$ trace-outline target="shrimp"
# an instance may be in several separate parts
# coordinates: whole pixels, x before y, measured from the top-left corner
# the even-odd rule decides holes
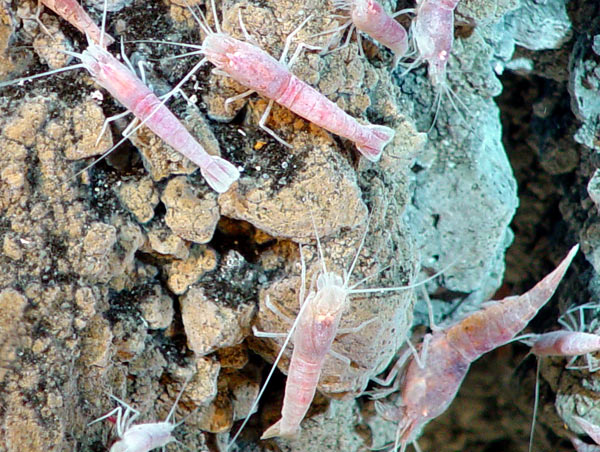
[[[428,65],[428,75],[433,87],[441,87],[446,85],[446,68],[453,44],[454,32],[454,12],[459,0],[417,0],[414,17],[410,30],[419,56],[416,62],[426,61]]]
[[[394,17],[407,11],[406,10],[398,12],[391,16],[386,13],[382,5],[374,0],[334,0],[333,4],[336,9],[348,11],[351,19],[336,29],[325,32],[324,34],[341,32],[348,27],[350,28],[346,42],[342,47],[346,46],[354,28],[363,33],[369,36],[384,46],[390,49],[394,54],[394,68],[398,62],[406,53],[408,49],[408,35],[404,27],[394,19]]]
[[[299,293],[300,310],[288,333],[276,333],[262,332],[253,327],[254,336],[271,338],[285,336],[285,340],[268,376],[249,413],[253,413],[270,379],[290,340],[293,339],[294,348],[289,366],[282,410],[282,418],[264,432],[260,439],[266,439],[278,436],[289,438],[295,438],[300,430],[300,424],[307,412],[314,397],[322,368],[328,354],[350,366],[350,359],[332,350],[333,342],[337,334],[356,333],[377,319],[370,319],[353,328],[339,329],[340,320],[349,303],[350,296],[356,294],[388,292],[413,289],[434,279],[444,272],[447,268],[417,283],[396,287],[356,289],[355,288],[374,275],[369,276],[356,284],[350,286],[350,279],[365,241],[368,230],[368,225],[348,271],[344,273],[344,277],[326,269],[320,241],[317,234],[317,243],[321,264],[321,270],[317,279],[316,291],[312,291],[305,297],[306,268],[301,245],[299,246],[302,269],[301,273],[302,281]],[[267,296],[265,305],[278,316],[291,323],[270,301]],[[248,420],[248,416],[230,442],[228,448],[233,444]]]
[[[411,24],[410,31],[411,38],[418,56],[408,67],[403,74],[408,72],[417,65],[426,62],[428,66],[428,77],[436,92],[434,103],[437,105],[435,115],[430,130],[434,127],[441,104],[442,94],[446,94],[456,112],[460,113],[457,103],[461,105],[463,109],[468,110],[460,98],[449,88],[446,76],[447,66],[454,42],[454,12],[459,0],[417,0],[414,17]]]
[[[577,357],[584,354],[600,351],[600,336],[595,334],[562,330],[559,330],[532,336],[530,353],[539,357],[548,356],[564,356]]]
[[[287,37],[283,51],[279,61],[255,45],[238,40],[220,30],[218,23],[216,32],[212,31],[202,14],[202,19],[192,11],[199,25],[206,36],[201,46],[185,44],[185,47],[199,49],[183,55],[203,54],[215,67],[249,89],[248,91],[228,100],[240,99],[255,92],[269,99],[268,105],[258,125],[283,145],[290,146],[265,125],[266,120],[275,101],[305,119],[335,134],[353,141],[359,151],[369,160],[375,162],[379,160],[385,146],[393,139],[395,131],[389,127],[378,125],[362,124],[316,90],[292,74],[288,68],[298,57],[304,48],[315,48],[304,44],[300,44],[288,64],[284,64],[293,37],[310,18],[305,19],[300,26]],[[216,17],[215,4],[212,0],[213,13]]]
[[[6,86],[55,73],[77,68],[85,68],[97,83],[105,89],[141,121],[134,130],[145,125],[168,144],[200,167],[201,173],[211,188],[220,193],[227,191],[233,182],[239,178],[239,172],[235,166],[218,156],[211,156],[194,138],[174,115],[164,104],[165,100],[161,100],[133,73],[133,69],[126,66],[109,53],[102,44],[96,44],[89,42],[88,48],[81,53],[66,52],[82,61],[79,64],[33,76],[0,83],[0,88]],[[177,91],[190,77],[185,77],[166,97]],[[129,135],[127,135],[105,154],[105,156],[123,142]]]
[[[413,443],[426,423],[443,413],[454,399],[471,363],[485,353],[510,341],[534,317],[537,312],[552,296],[578,250],[580,245],[575,245],[556,269],[525,294],[487,303],[483,308],[449,327],[435,331],[431,334],[428,342],[429,346],[420,363],[413,359],[408,364],[403,380],[400,407],[387,406],[380,402],[376,402],[377,411],[389,420],[400,421],[395,442],[395,451],[400,445],[403,452],[409,443]]]
[[[98,45],[106,47],[110,46],[115,41],[109,34],[103,33],[79,3],[75,0],[38,0],[43,4],[67,21],[85,35],[93,42]],[[38,4],[38,11],[36,17],[39,22],[39,15],[42,7]]]
[[[588,371],[593,372],[599,369],[598,361],[591,356],[592,352],[600,351],[600,336],[582,331],[585,327],[585,319],[584,310],[589,309],[598,309],[598,304],[585,304],[567,310],[557,321],[567,329],[540,334],[529,334],[516,339],[532,347],[529,353],[538,357],[535,388],[533,416],[530,438],[530,451],[532,450],[533,440],[539,397],[539,376],[542,357],[550,356],[561,356],[572,357],[565,367],[570,370],[579,370],[587,366],[574,366],[575,361],[582,355],[586,355]],[[580,315],[579,326],[572,315],[574,311],[579,311]]]
[[[171,418],[174,416],[177,405],[185,389],[191,378],[191,377],[186,380],[165,420],[160,422],[132,425],[135,420],[139,417],[140,413],[123,401],[112,395],[110,396],[121,405],[113,410],[88,424],[88,426],[105,419],[113,420],[116,415],[115,423],[119,440],[111,446],[110,452],[146,452],[159,447],[163,447],[169,443],[174,442],[181,444],[172,434],[174,429],[185,422],[186,418],[176,423],[171,423]]]

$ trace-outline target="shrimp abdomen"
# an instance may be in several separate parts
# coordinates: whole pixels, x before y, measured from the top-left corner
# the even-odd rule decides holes
[[[472,314],[447,330],[447,340],[463,355],[473,361],[485,353],[513,339],[527,324],[552,296],[578,250],[580,245],[575,245],[556,269],[549,274],[525,294],[506,298],[500,301],[491,302],[479,311]]]
[[[298,115],[327,130],[355,142],[357,149],[370,161],[378,161],[386,145],[393,139],[395,131],[389,127],[378,125],[363,125],[349,115],[336,104],[304,82],[292,75],[286,89],[274,101],[286,107]]]
[[[307,412],[314,397],[323,362],[321,361],[309,361],[300,356],[299,348],[295,348],[291,359],[286,385],[281,419],[265,431],[260,439],[265,439],[277,436],[288,438],[293,438],[298,435],[300,428],[300,424]]]

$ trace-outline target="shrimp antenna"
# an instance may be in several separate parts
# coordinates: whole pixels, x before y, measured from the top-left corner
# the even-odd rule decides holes
[[[346,286],[349,281],[353,271],[356,265],[361,251],[364,245],[369,228],[372,217],[372,211],[368,216],[366,227],[361,239],[359,246],[344,281],[344,286]],[[362,284],[366,279],[366,278],[361,281]]]
[[[186,6],[192,15],[194,19],[204,33],[208,35],[213,33],[203,12],[199,9],[194,8],[187,0],[183,0]]]
[[[211,5],[212,13],[214,18],[215,24],[215,28],[217,32],[217,33],[221,33],[221,29],[218,18],[217,13],[216,6],[216,2],[215,0],[211,0]],[[222,3],[222,7],[224,5],[223,1]]]
[[[193,44],[177,42],[159,40],[144,39],[140,40],[125,41],[131,43],[142,43],[161,44],[177,46],[187,48],[197,49],[196,50],[177,55],[176,55],[154,59],[150,58],[149,60],[156,61],[166,61],[179,59],[203,54],[205,53],[201,46]]]
[[[107,15],[108,1],[109,0],[104,0],[104,6],[103,11],[101,28],[100,41],[100,47],[104,47],[105,33]]]
[[[431,106],[436,105],[436,108],[433,120],[431,125],[427,131],[428,136],[433,129],[434,128],[437,121],[439,112],[441,108],[441,103],[442,95],[441,91],[437,91],[435,97],[434,102]]]
[[[142,43],[161,44],[177,46],[188,48],[197,49],[201,49],[200,45],[185,43],[169,41],[160,40],[144,39],[139,40],[125,41],[127,43]],[[177,56],[167,57],[162,58],[159,60],[167,60],[176,58],[180,58],[182,55]]]
[[[165,422],[169,422],[171,418],[174,414],[178,403],[184,391],[187,386],[193,375],[187,377],[183,385],[176,398],[176,399],[165,420]],[[184,421],[179,421],[181,422],[176,424],[176,425],[180,425]],[[187,417],[183,419],[187,419]]]
[[[535,427],[536,417],[538,408],[539,400],[539,380],[540,372],[542,357],[538,357],[536,371],[536,377],[534,395],[534,403],[532,423],[531,427],[529,443],[529,447],[528,451],[532,452],[533,443]]]
[[[249,410],[247,416],[234,436],[226,447],[226,451],[229,451],[231,447],[234,443],[249,420],[250,417],[253,413],[266,389],[268,383],[272,377],[278,363],[282,357],[285,350],[290,341],[293,334],[300,320],[305,309],[310,303],[307,302],[303,303],[297,316],[292,325],[288,334],[285,339],[280,351],[275,360],[268,375],[267,376],[264,384]]]
[[[21,84],[28,81],[54,74],[68,71],[74,69],[85,68],[85,66],[82,62],[77,64],[52,70],[38,74],[11,80],[3,82],[0,82],[0,88],[17,84]]]
[[[310,214],[311,212],[311,219],[313,226],[317,243],[318,250],[321,262],[323,274],[327,273],[326,265],[324,257],[320,240],[313,214],[311,209]]]
[[[205,52],[204,51],[200,49],[190,52],[186,52],[182,54],[165,57],[159,59],[156,61],[166,61],[179,59],[186,58],[192,56],[201,55]]]
[[[431,281],[443,274],[447,270],[458,262],[458,259],[456,259],[439,271],[433,275],[419,282],[412,284],[402,286],[383,288],[354,289],[357,285],[352,286],[349,291],[349,294],[373,293],[377,293],[395,291],[406,290],[418,287]]]
[[[453,107],[456,111],[461,117],[464,122],[466,122],[466,119],[463,114],[458,107],[458,103],[464,110],[468,111],[468,108],[460,98],[457,93],[448,86],[446,81],[444,88],[443,88],[447,96]]]

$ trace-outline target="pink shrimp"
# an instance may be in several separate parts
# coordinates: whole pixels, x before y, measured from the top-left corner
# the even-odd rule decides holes
[[[583,367],[573,365],[580,355],[585,355],[587,359],[587,366],[590,372],[596,371],[599,367],[596,360],[590,354],[600,350],[600,336],[582,331],[585,327],[584,314],[585,309],[598,309],[598,304],[585,304],[566,311],[558,320],[566,329],[540,334],[528,334],[517,339],[531,347],[530,353],[538,357],[536,376],[533,416],[530,438],[530,450],[532,450],[539,396],[539,378],[541,358],[548,356],[559,356],[572,357],[566,365],[566,369],[579,369]],[[580,311],[580,319],[579,326],[571,314],[576,311]]]
[[[317,292],[310,293],[304,302],[307,308],[301,310],[293,337],[294,348],[289,367],[281,419],[264,432],[260,439],[265,439],[277,436],[292,438],[298,434],[301,420],[302,422],[314,397],[321,370],[327,354],[330,350],[337,333],[341,316],[347,304],[348,290],[345,283],[340,276],[332,272],[323,272],[317,280]]]
[[[579,245],[575,245],[556,269],[525,294],[487,303],[482,309],[449,327],[432,333],[421,364],[414,359],[409,362],[404,376],[401,394],[402,405],[398,407],[386,406],[380,402],[376,404],[378,411],[386,418],[400,422],[397,433],[395,448],[401,445],[401,451],[405,450],[408,444],[414,442],[425,424],[445,411],[453,400],[472,362],[485,353],[511,340],[552,296],[578,250]]]
[[[459,0],[417,0],[415,15],[411,27],[411,31],[419,56],[415,62],[427,61],[428,67],[428,76],[434,87],[446,87],[446,68],[453,44],[454,32],[454,12]]]
[[[267,297],[265,304],[274,313],[292,325],[288,333],[271,333],[258,331],[254,326],[252,331],[256,337],[285,337],[285,340],[264,384],[248,413],[253,413],[269,381],[289,342],[293,338],[294,348],[289,366],[281,419],[264,432],[260,439],[266,439],[278,436],[292,438],[299,434],[301,424],[313,400],[323,365],[328,354],[350,366],[350,359],[334,351],[331,346],[337,334],[356,333],[377,319],[368,320],[353,328],[339,329],[340,318],[348,305],[350,296],[356,294],[389,292],[412,289],[438,277],[445,269],[417,283],[396,287],[356,289],[361,284],[371,277],[366,278],[354,285],[350,285],[351,275],[356,265],[368,231],[368,225],[348,271],[344,273],[344,278],[333,272],[328,272],[325,265],[320,242],[317,234],[317,244],[322,268],[317,279],[316,292],[312,291],[305,297],[306,268],[301,245],[300,252],[302,268],[302,282],[299,295],[300,310],[293,323],[274,306]],[[233,444],[248,420],[248,416],[230,442],[227,451]]]
[[[49,74],[82,67],[88,71],[97,83],[107,90],[141,121],[137,128],[145,125],[172,147],[200,167],[201,173],[211,188],[220,193],[227,191],[233,182],[239,178],[239,172],[236,167],[222,158],[208,154],[164,104],[129,68],[115,58],[101,45],[90,43],[87,49],[80,54],[69,52],[69,54],[81,60],[81,64],[20,79],[0,83],[0,87],[6,86],[44,76]],[[175,92],[189,77],[185,77],[171,93]],[[126,135],[121,141],[105,154],[106,155],[127,139]]]
[[[380,159],[383,149],[393,138],[395,133],[393,129],[379,125],[362,124],[316,90],[292,74],[284,63],[291,43],[291,39],[310,18],[306,19],[286,40],[284,50],[279,61],[255,45],[238,40],[221,31],[217,24],[217,32],[213,32],[205,21],[195,16],[206,36],[201,46],[185,45],[185,47],[199,49],[189,54],[204,54],[206,59],[249,90],[233,99],[238,99],[255,92],[271,100],[259,123],[260,127],[284,145],[291,146],[264,125],[274,102],[284,106],[305,119],[335,134],[353,141],[360,152],[368,159],[374,162]],[[302,49],[308,46],[301,43],[290,60],[290,65],[298,57]],[[213,13],[215,9],[213,0]]]
[[[114,40],[111,36],[105,33],[103,35],[100,29],[83,8],[76,0],[38,0],[42,3],[71,24],[81,32],[88,36],[91,41],[98,45],[106,47],[112,44]],[[40,10],[38,6],[38,17]]]
[[[390,16],[385,11],[382,5],[374,0],[334,0],[333,4],[337,10],[348,10],[350,14],[350,19],[340,27],[325,33],[336,32],[340,32],[350,26],[348,40],[354,27],[361,32],[366,34],[384,46],[390,49],[394,54],[394,66],[406,53],[408,49],[408,35],[404,27],[393,18],[402,13],[402,11]]]
[[[100,46],[91,45],[80,56],[82,62],[97,83],[106,89],[149,128],[165,142],[199,166],[202,174],[211,188],[220,193],[227,191],[232,183],[239,178],[239,171],[230,163],[219,157],[208,154],[164,104],[147,86],[124,65]]]
[[[600,336],[595,334],[562,330],[558,330],[536,335],[532,335],[521,341],[532,345],[530,352],[538,357],[551,356],[564,356],[575,357],[594,352],[600,351]]]

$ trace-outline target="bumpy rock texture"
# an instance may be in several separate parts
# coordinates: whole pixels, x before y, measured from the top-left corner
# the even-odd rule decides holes
[[[353,145],[275,105],[266,125],[292,146],[284,147],[257,126],[268,102],[255,94],[226,104],[227,99],[247,89],[204,66],[168,105],[209,152],[226,158],[241,169],[242,178],[221,196],[210,190],[195,166],[143,127],[107,158],[78,175],[92,160],[119,140],[128,123],[118,118],[96,144],[104,119],[122,112],[122,106],[80,69],[0,89],[0,407],[0,451],[105,450],[116,435],[108,422],[86,425],[115,407],[107,391],[135,406],[144,422],[164,419],[184,382],[189,379],[177,414],[193,413],[175,433],[192,450],[222,450],[249,410],[284,339],[255,338],[251,328],[284,334],[298,311],[302,279],[301,244],[308,291],[323,265],[317,245],[318,236],[327,269],[343,275],[358,254],[350,285],[369,277],[360,287],[399,287],[444,270],[443,275],[426,285],[436,322],[449,322],[478,307],[501,287],[502,294],[523,292],[555,265],[572,243],[581,241],[583,253],[552,303],[531,326],[538,331],[557,329],[556,319],[567,307],[600,298],[600,159],[600,7],[595,0],[461,0],[456,11],[455,40],[447,74],[449,93],[437,93],[428,80],[426,66],[393,71],[391,52],[366,38],[328,54],[307,50],[295,61],[292,71],[360,121],[391,126],[397,133],[377,164],[360,157]],[[279,418],[291,347],[284,352],[270,390],[236,444],[237,450],[330,450],[359,451],[394,440],[395,426],[383,420],[363,393],[374,377],[386,371],[414,327],[429,323],[422,290],[351,295],[340,324],[342,328],[366,327],[337,337],[332,349],[351,361],[326,358],[317,393],[297,440],[258,441],[263,430]],[[474,367],[448,413],[431,423],[420,442],[422,450],[527,451],[535,370],[531,360],[514,370],[526,350],[517,346],[492,353]],[[0,80],[12,79],[68,64],[63,50],[85,50],[85,38],[63,20],[46,11],[36,23],[34,1],[0,7]],[[345,38],[314,35],[338,26],[330,3],[319,0],[226,1],[222,30],[244,40],[240,17],[253,41],[278,59],[286,38],[308,14],[314,15],[291,44],[338,45]],[[600,424],[600,386],[594,373],[564,370],[564,359],[543,362],[536,442],[540,450],[569,450],[568,435],[581,432],[571,419],[576,413]],[[182,1],[109,1],[108,32],[128,42],[147,38],[199,44],[203,36]],[[159,95],[168,92],[199,59],[170,57],[183,51],[170,45],[138,42],[125,47],[135,67],[143,60],[147,82]],[[82,2],[99,24],[103,2]],[[383,1],[389,12],[414,6],[412,1]],[[600,310],[589,311],[586,328],[596,329]]]

